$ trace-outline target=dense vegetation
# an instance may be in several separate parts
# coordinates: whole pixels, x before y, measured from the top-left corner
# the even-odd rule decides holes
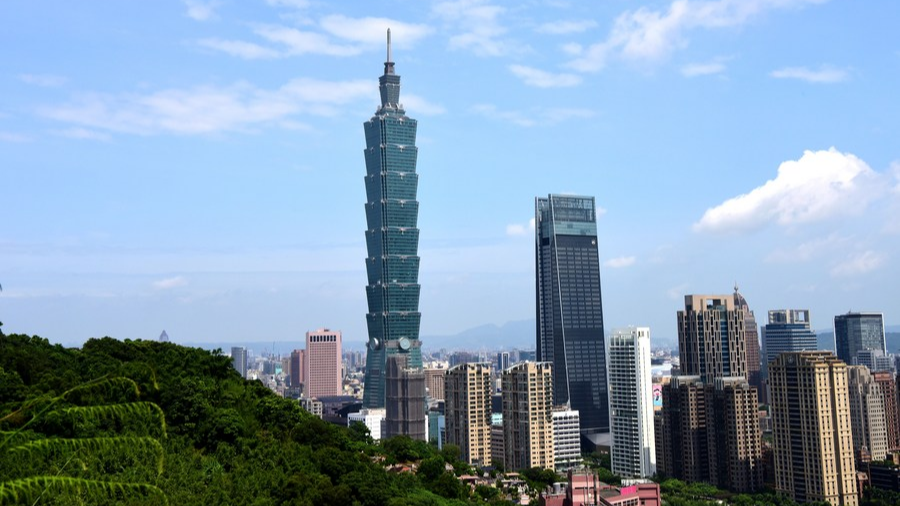
[[[376,445],[361,424],[348,429],[331,425],[303,411],[297,403],[278,397],[258,382],[245,381],[233,370],[227,356],[168,343],[98,339],[88,341],[81,349],[66,349],[36,336],[0,336],[0,504],[26,500],[9,494],[12,485],[30,477],[33,494],[27,496],[28,505],[38,495],[43,504],[119,503],[124,504],[170,504],[428,506],[476,504],[507,504],[491,486],[474,490],[457,479],[452,469],[464,469],[453,446],[442,452],[427,444],[399,437]],[[165,415],[164,423],[122,407],[136,403],[158,406]],[[25,442],[42,440],[60,442],[50,449],[21,451]],[[391,463],[418,462],[414,472],[389,471]],[[152,441],[158,442],[159,456]]]

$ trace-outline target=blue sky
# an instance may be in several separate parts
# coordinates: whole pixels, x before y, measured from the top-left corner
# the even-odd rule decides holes
[[[533,197],[556,193],[590,194],[597,198],[606,326],[648,325],[658,341],[675,338],[675,314],[687,293],[730,293],[736,280],[761,321],[769,308],[811,308],[814,328],[830,328],[832,315],[851,310],[883,311],[888,324],[899,322],[900,140],[900,3],[892,1],[750,0],[673,1],[359,1],[245,0],[139,2],[8,0],[0,3],[0,238],[0,315],[5,331],[38,334],[57,342],[78,343],[89,337],[156,338],[164,328],[175,341],[299,340],[307,329],[342,328],[347,341],[365,341],[363,128],[377,106],[377,77],[383,72],[385,28],[392,28],[397,73],[402,76],[401,102],[418,122],[422,335],[449,335],[477,325],[528,319],[534,316]]]

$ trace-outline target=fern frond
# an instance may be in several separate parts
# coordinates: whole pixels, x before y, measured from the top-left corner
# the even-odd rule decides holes
[[[122,420],[128,420],[137,417],[148,417],[158,422],[162,437],[166,436],[167,428],[164,413],[158,405],[151,402],[141,401],[135,402],[93,406],[77,406],[64,408],[53,411],[46,415],[47,419],[57,419],[64,418],[90,422]]]
[[[157,474],[162,474],[163,470],[165,452],[162,446],[154,437],[138,437],[118,436],[112,437],[78,438],[77,439],[59,438],[45,439],[28,442],[9,449],[10,454],[21,454],[30,457],[43,457],[78,451],[84,449],[92,451],[111,450],[126,448],[153,453],[156,458],[156,464]]]
[[[92,502],[103,499],[110,500],[116,500],[128,497],[158,497],[163,504],[168,504],[168,499],[161,489],[153,485],[103,481],[57,476],[39,476],[4,482],[0,482],[0,504],[31,504],[38,499],[45,493],[49,493],[53,495],[76,494],[85,494]]]
[[[72,388],[60,395],[58,399],[69,401],[76,399],[79,395],[106,394],[111,396],[115,396],[126,392],[133,395],[135,399],[140,397],[140,390],[138,384],[130,378],[118,376],[105,376]]]

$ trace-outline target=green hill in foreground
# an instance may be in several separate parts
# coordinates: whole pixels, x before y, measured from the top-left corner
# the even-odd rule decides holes
[[[232,368],[229,358],[218,353],[166,343],[105,338],[87,341],[81,349],[67,349],[38,337],[0,334],[0,504],[31,504],[39,497],[39,504],[307,505],[363,505],[367,506],[511,504],[498,498],[496,489],[471,491],[447,467],[462,467],[451,450],[442,453],[426,444],[399,437],[377,445],[361,425],[349,429],[331,425],[305,412],[295,402],[278,397],[258,382],[245,381]],[[387,466],[396,462],[419,462],[418,472],[388,472]],[[165,414],[164,421],[155,415],[155,405]]]

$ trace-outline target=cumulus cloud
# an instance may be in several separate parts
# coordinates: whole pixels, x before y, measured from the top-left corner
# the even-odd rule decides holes
[[[686,77],[693,77],[710,75],[714,75],[722,73],[726,70],[726,65],[718,60],[713,62],[703,63],[695,63],[686,65],[681,68],[681,74]]]
[[[535,218],[531,218],[527,224],[516,223],[507,225],[506,230],[506,234],[510,236],[521,236],[530,235],[534,233],[535,227]]]
[[[450,49],[461,49],[470,50],[480,56],[500,56],[521,50],[517,46],[504,38],[508,30],[501,24],[499,18],[507,10],[486,0],[454,0],[441,2],[434,5],[432,12],[459,33],[450,37],[449,43]]]
[[[526,66],[514,64],[508,67],[511,72],[522,80],[527,85],[541,88],[570,87],[579,85],[582,81],[581,77],[573,74],[557,74]]]
[[[570,108],[535,108],[529,111],[502,110],[491,104],[478,104],[471,108],[472,112],[492,120],[505,122],[524,127],[544,126],[553,125],[574,118],[589,118],[594,116],[594,112],[586,109]]]
[[[720,0],[712,1],[674,0],[666,10],[655,10],[644,7],[624,13],[617,17],[606,39],[584,48],[569,47],[569,53],[577,56],[567,64],[572,68],[584,72],[596,72],[603,69],[611,57],[615,57],[633,61],[654,61],[665,57],[688,44],[688,35],[692,30],[704,29],[708,30],[729,28],[742,25],[759,15],[770,10],[797,7],[814,3],[820,3],[826,0]]]
[[[152,284],[154,288],[161,290],[171,289],[187,285],[187,281],[184,277],[180,276],[175,276],[177,277],[168,278],[153,282]]]
[[[833,148],[826,151],[806,151],[799,160],[783,162],[778,169],[776,178],[745,194],[727,200],[718,206],[708,209],[693,227],[697,232],[736,232],[757,229],[773,222],[786,226],[823,220],[842,214],[859,214],[881,195],[881,176],[870,168],[864,161],[849,153],[842,153]]]
[[[43,87],[59,87],[66,83],[67,79],[64,77],[46,74],[21,74],[17,77],[22,82],[33,85]]]
[[[864,274],[875,270],[879,268],[885,263],[886,257],[883,253],[868,250],[863,252],[852,254],[843,261],[834,266],[831,271],[832,276],[839,277],[852,276]]]
[[[43,116],[79,127],[104,131],[149,135],[165,133],[184,134],[203,134],[212,132],[241,130],[261,125],[281,123],[300,113],[316,116],[335,116],[341,111],[341,107],[365,99],[376,100],[369,80],[339,81],[323,81],[299,77],[276,89],[261,89],[245,83],[238,83],[225,87],[204,86],[185,89],[170,89],[141,94],[90,94],[77,97],[69,104],[43,107],[38,110]]]
[[[813,70],[805,67],[789,67],[777,70],[770,73],[771,77],[782,79],[792,79],[804,81],[809,83],[820,84],[837,83],[842,82],[848,79],[849,75],[847,70],[824,66],[817,70]]]
[[[632,256],[621,256],[606,260],[603,264],[604,267],[613,268],[615,269],[629,267],[636,263],[636,257]]]
[[[592,20],[564,20],[545,23],[536,28],[537,32],[546,34],[561,35],[577,33],[581,33],[596,27],[597,23]]]

